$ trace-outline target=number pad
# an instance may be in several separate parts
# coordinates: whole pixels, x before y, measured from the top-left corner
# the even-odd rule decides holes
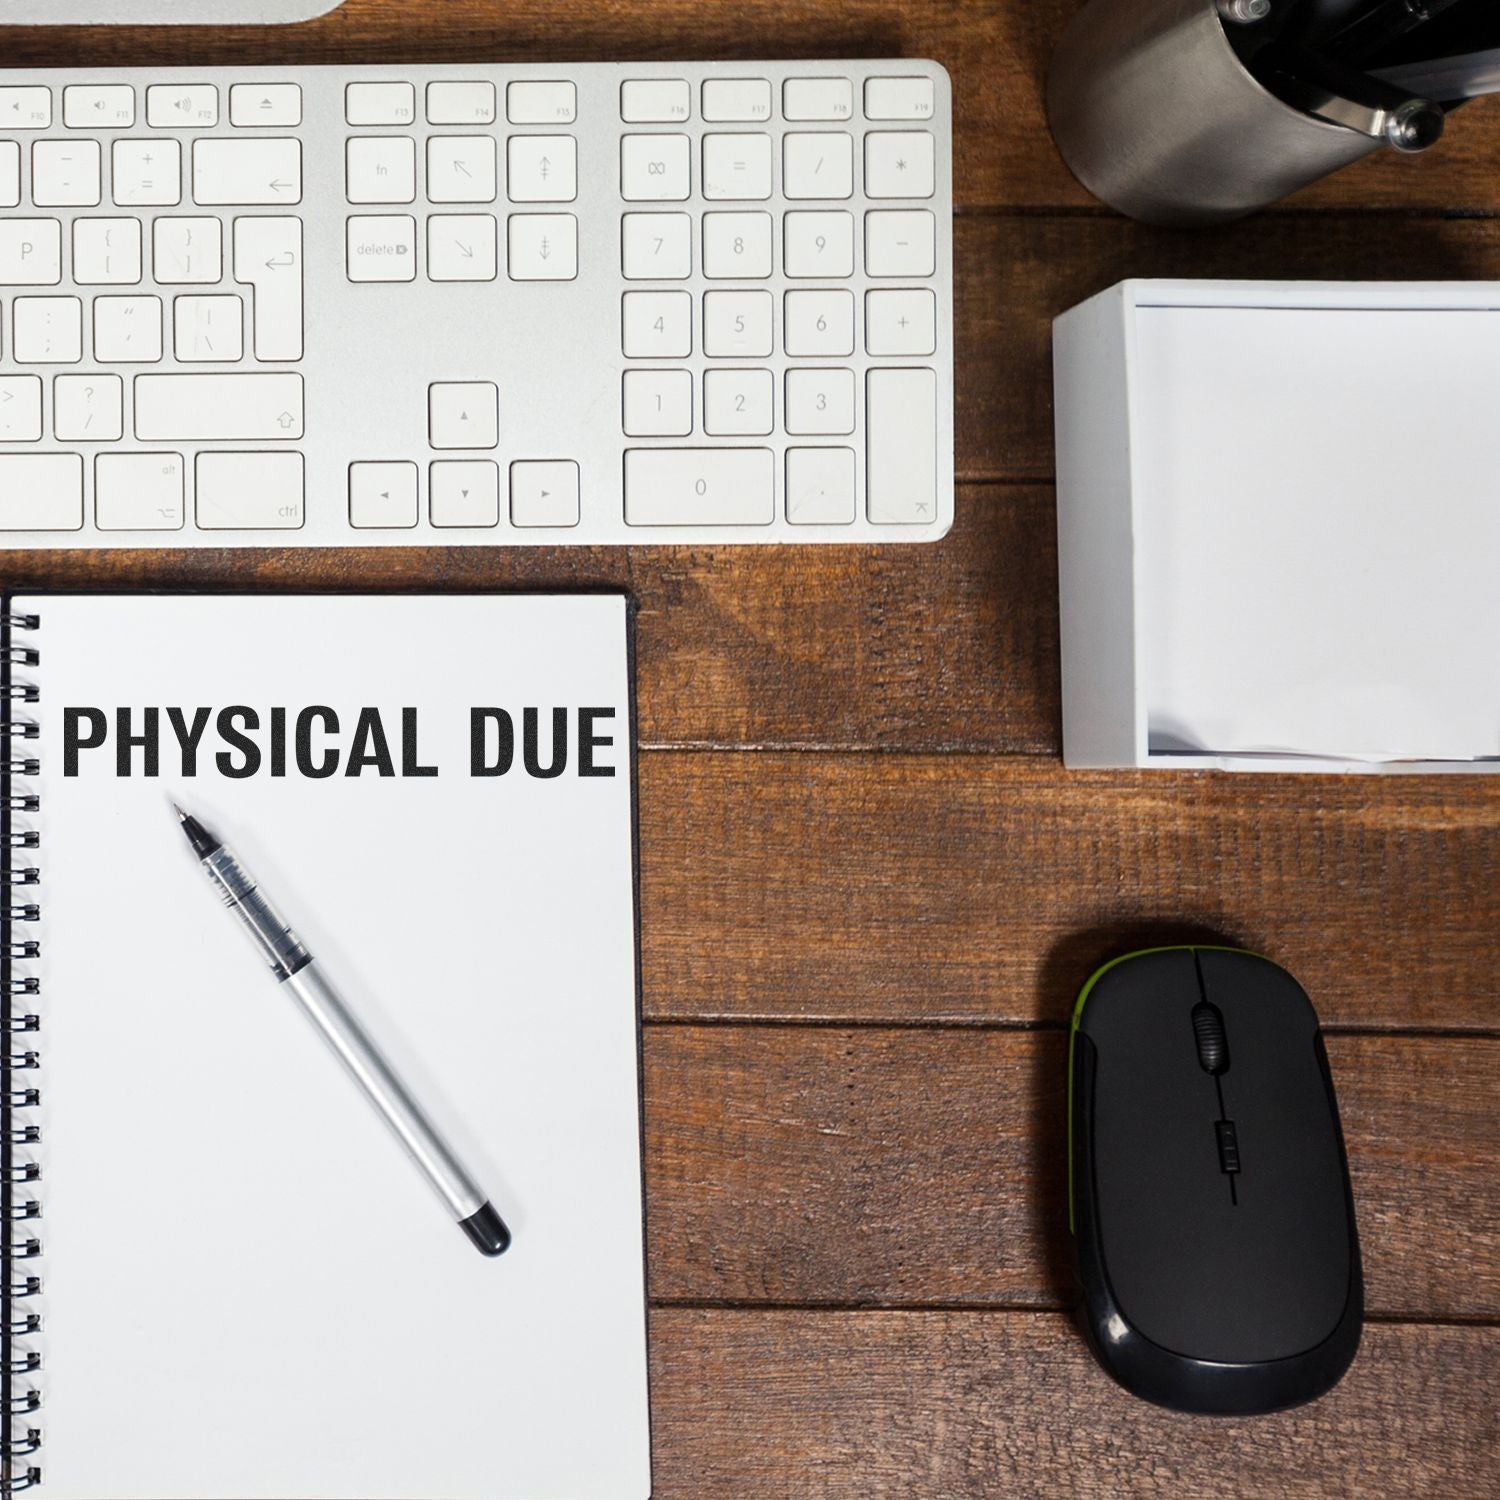
[[[789,211],[785,217],[785,270],[790,278],[848,278],[854,274],[855,249],[854,220],[850,213],[842,211]]]
[[[690,195],[691,171],[690,139],[683,135],[627,135],[621,141],[621,195],[627,202],[685,201]]]
[[[692,296],[686,292],[629,292],[623,297],[623,352],[627,358],[685,358],[692,353]]]
[[[773,431],[773,377],[769,370],[729,370],[715,369],[704,374],[704,431],[711,436],[768,436]]]
[[[703,219],[703,268],[705,277],[713,279],[766,279],[772,275],[773,248],[773,223],[771,215],[766,213],[706,213]]]
[[[687,437],[693,431],[693,378],[690,372],[682,370],[632,369],[623,375],[623,431],[629,437]]]
[[[794,435],[847,435],[853,433],[855,426],[855,378],[852,369],[834,369],[796,368],[788,371],[786,379],[785,422],[787,432]]]
[[[711,134],[703,137],[703,197],[708,200],[767,200],[772,194],[772,142],[770,136],[759,134]]]
[[[693,221],[690,215],[683,213],[626,213],[622,219],[622,268],[626,280],[681,280],[691,276],[693,263],[692,246]]]
[[[704,353],[713,358],[764,358],[771,356],[773,344],[773,298],[769,292],[759,291],[707,292],[704,296]]]

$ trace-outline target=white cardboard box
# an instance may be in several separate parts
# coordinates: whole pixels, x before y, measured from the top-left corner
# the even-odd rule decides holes
[[[1283,771],[1500,771],[1500,284],[1126,281],[1061,316],[1054,327],[1064,759],[1072,767],[1220,768]]]

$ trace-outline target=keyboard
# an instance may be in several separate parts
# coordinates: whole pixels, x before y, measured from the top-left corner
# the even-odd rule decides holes
[[[948,75],[935,63],[899,61],[0,72],[0,548],[918,542],[940,538],[953,522],[951,111]]]

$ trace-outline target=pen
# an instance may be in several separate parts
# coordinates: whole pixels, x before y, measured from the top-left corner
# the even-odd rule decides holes
[[[277,980],[292,996],[381,1116],[473,1244],[484,1254],[497,1257],[510,1245],[510,1234],[499,1214],[353,1013],[331,985],[304,945],[233,853],[195,818],[172,804],[192,849],[226,905],[238,916]]]

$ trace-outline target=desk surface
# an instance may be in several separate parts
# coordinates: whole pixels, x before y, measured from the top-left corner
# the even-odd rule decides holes
[[[1465,1496],[1493,1493],[1500,1462],[1500,778],[1356,779],[1067,774],[1060,767],[1049,320],[1069,305],[1127,275],[1500,277],[1500,109],[1474,105],[1429,159],[1369,161],[1240,227],[1194,235],[1147,230],[1104,213],[1073,183],[1049,142],[1040,102],[1046,59],[1076,0],[351,0],[331,17],[287,31],[0,31],[9,65],[909,55],[941,59],[955,75],[959,519],[944,544],[919,549],[65,553],[8,556],[9,583],[363,588],[623,584],[639,596],[642,902],[653,1410],[658,1497],[1335,1494]],[[1277,957],[1304,981],[1325,1019],[1355,1178],[1371,1315],[1359,1361],[1335,1393],[1308,1410],[1246,1424],[1178,1418],[1125,1398],[1095,1366],[1064,1313],[1069,1277],[1063,1186],[1064,1026],[1076,988],[1097,963],[1133,945],[1187,938],[1230,940]]]

